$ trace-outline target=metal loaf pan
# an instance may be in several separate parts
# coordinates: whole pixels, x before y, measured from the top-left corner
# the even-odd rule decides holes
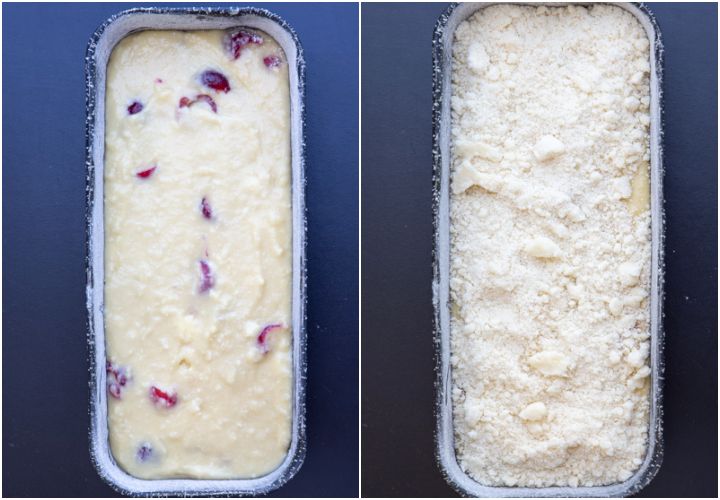
[[[278,488],[294,476],[302,464],[305,454],[306,334],[305,321],[306,285],[305,249],[306,245],[304,124],[304,79],[305,65],[302,48],[294,31],[282,18],[266,10],[253,8],[135,8],[112,16],[98,28],[89,41],[85,60],[86,78],[86,161],[87,287],[88,337],[90,368],[90,455],[99,475],[114,488],[123,494],[160,496],[257,495]],[[241,26],[259,29],[274,38],[284,50],[288,63],[291,102],[292,234],[292,298],[293,400],[291,441],[286,457],[279,467],[264,476],[250,479],[205,480],[197,479],[139,479],[128,474],[117,465],[110,450],[108,439],[104,322],[104,211],[103,200],[106,67],[112,50],[121,39],[131,33],[143,30],[222,30]]]
[[[662,90],[662,44],[658,27],[652,15],[643,4],[619,3],[615,4],[633,14],[646,30],[650,44],[650,119],[651,232],[652,238],[650,307],[651,317],[651,402],[647,452],[643,462],[632,476],[622,483],[592,487],[548,487],[544,488],[494,487],[480,484],[462,470],[457,461],[454,442],[449,297],[450,257],[449,230],[450,181],[451,81],[453,40],[458,24],[481,9],[494,3],[464,3],[450,5],[437,21],[433,38],[433,151],[434,173],[433,185],[434,231],[433,279],[434,333],[436,359],[436,458],[443,475],[451,486],[464,496],[483,497],[605,497],[626,496],[636,493],[650,482],[659,469],[662,459],[662,384],[664,368],[663,351],[663,320],[664,224],[662,179],[663,175],[662,134]],[[552,3],[547,5],[560,6],[568,3]]]

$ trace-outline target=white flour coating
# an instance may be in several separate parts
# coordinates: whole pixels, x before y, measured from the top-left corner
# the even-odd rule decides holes
[[[108,69],[106,102],[105,173],[105,326],[108,367],[109,434],[113,457],[124,470],[136,477],[236,478],[260,476],[276,468],[287,454],[291,433],[292,364],[290,311],[291,267],[290,138],[288,69],[281,48],[265,34],[263,44],[248,43],[236,60],[225,50],[221,31],[144,31],[124,38],[112,53]],[[201,79],[206,70],[218,71],[227,79],[229,90],[213,88]],[[264,58],[278,56],[279,66],[269,67]],[[279,325],[261,337],[266,325]]]
[[[481,484],[506,486],[603,485],[627,480],[645,458],[649,416],[649,301],[650,245],[649,181],[649,41],[639,22],[629,12],[607,5],[557,7],[501,5],[481,9],[457,28],[453,47],[451,250],[452,357],[455,442],[459,465]]]

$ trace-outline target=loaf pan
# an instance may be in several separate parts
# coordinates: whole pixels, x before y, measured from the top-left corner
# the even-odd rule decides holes
[[[292,478],[302,465],[305,453],[306,334],[305,322],[306,282],[305,250],[306,244],[304,122],[304,77],[305,65],[302,48],[294,31],[282,18],[266,10],[253,8],[134,8],[113,16],[103,23],[91,37],[86,51],[86,206],[87,330],[89,350],[90,390],[89,402],[90,422],[89,435],[91,459],[100,476],[115,489],[124,494],[161,496],[256,495],[276,489]],[[121,39],[131,33],[144,30],[222,30],[246,26],[263,31],[275,39],[284,51],[288,62],[291,107],[292,231],[292,316],[293,397],[291,441],[286,457],[276,469],[261,477],[249,479],[204,480],[200,479],[140,479],[130,475],[118,466],[111,453],[108,438],[105,335],[103,306],[104,296],[104,184],[105,96],[107,62],[112,50]]]
[[[658,27],[653,16],[643,4],[621,3],[614,4],[633,14],[645,29],[650,43],[650,105],[651,251],[650,311],[651,347],[650,351],[651,365],[650,412],[647,451],[642,463],[633,475],[622,483],[590,487],[547,487],[539,488],[486,486],[479,483],[462,470],[457,461],[454,440],[453,417],[449,295],[450,278],[449,207],[450,202],[451,84],[453,39],[457,25],[477,11],[495,3],[465,3],[450,5],[436,22],[433,39],[433,203],[434,223],[433,288],[435,355],[436,422],[435,437],[437,462],[447,482],[462,495],[476,497],[617,497],[633,495],[648,484],[656,474],[662,461],[662,385],[664,368],[662,311],[663,300],[664,246],[662,119],[662,43]],[[547,6],[562,6],[568,3],[552,3]]]

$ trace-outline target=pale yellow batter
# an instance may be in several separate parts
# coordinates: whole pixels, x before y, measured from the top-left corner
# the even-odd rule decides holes
[[[141,477],[240,478],[262,476],[277,467],[287,454],[291,435],[292,404],[291,305],[291,232],[289,90],[287,61],[278,44],[264,33],[246,31],[231,38],[223,31],[145,31],[126,37],[114,48],[108,68],[106,107],[105,198],[105,315],[110,444],[117,463],[131,475]]]

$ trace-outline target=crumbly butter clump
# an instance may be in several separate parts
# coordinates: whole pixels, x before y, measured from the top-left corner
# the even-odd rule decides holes
[[[647,446],[649,403],[649,285],[650,263],[649,161],[649,41],[637,18],[618,7],[605,5],[560,7],[497,5],[481,9],[457,27],[453,49],[451,249],[452,353],[455,442],[460,466],[482,484],[511,486],[594,485],[617,483],[630,477],[644,459]]]

